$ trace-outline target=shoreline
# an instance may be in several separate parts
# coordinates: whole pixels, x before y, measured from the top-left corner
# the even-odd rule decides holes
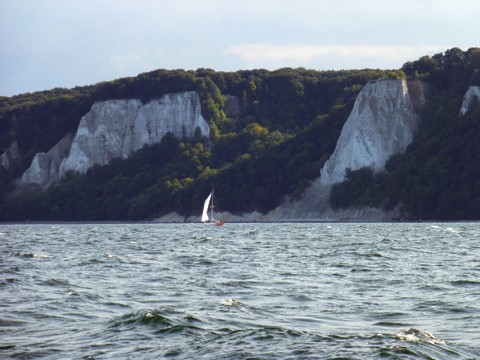
[[[232,224],[330,224],[328,223],[336,224],[369,224],[397,224],[408,223],[415,224],[442,223],[446,224],[451,223],[480,223],[480,220],[409,220],[328,220],[279,220],[275,221],[271,220],[247,221],[235,221],[229,221],[225,222],[225,225]],[[0,222],[0,226],[11,225],[76,225],[95,224],[100,225],[133,224],[157,225],[162,224],[189,225],[205,225],[201,222],[192,222],[186,221],[182,222],[172,221],[160,221],[156,220],[148,221],[122,221],[118,220],[106,221],[53,221],[34,221],[12,222]]]

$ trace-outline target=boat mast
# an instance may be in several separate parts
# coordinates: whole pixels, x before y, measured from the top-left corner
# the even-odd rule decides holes
[[[214,199],[214,189],[212,186],[211,201],[211,221],[213,221],[214,220],[213,215],[214,201],[213,203]]]

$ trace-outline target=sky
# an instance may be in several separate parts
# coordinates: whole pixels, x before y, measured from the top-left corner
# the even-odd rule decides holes
[[[457,47],[463,50],[480,46],[480,0],[212,0],[0,0],[0,96],[9,96],[59,87],[70,88],[131,76],[157,69],[186,69],[209,68],[219,71],[231,71],[262,68],[272,70],[284,67],[301,67],[318,70],[360,69],[367,68],[398,69],[406,62]]]

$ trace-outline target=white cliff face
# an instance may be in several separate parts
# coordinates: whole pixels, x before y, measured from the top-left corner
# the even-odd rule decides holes
[[[13,162],[19,157],[17,141],[14,141],[10,146],[1,156],[0,154],[0,164],[8,171],[9,171],[12,165],[12,161]]]
[[[480,86],[470,86],[465,95],[464,96],[462,105],[458,116],[462,116],[466,114],[469,110],[474,101],[480,102]]]
[[[321,170],[320,182],[325,186],[343,181],[346,167],[355,170],[366,166],[371,167],[375,171],[380,171],[390,156],[403,152],[412,141],[417,129],[419,119],[415,112],[410,98],[406,81],[399,79],[382,79],[369,82],[361,91],[357,98],[352,111],[343,128],[333,154]]]
[[[62,177],[69,171],[84,173],[95,164],[104,165],[114,158],[126,158],[134,152],[140,149],[145,145],[160,142],[169,131],[179,138],[193,136],[197,127],[203,136],[209,136],[210,130],[209,126],[202,116],[200,98],[196,92],[186,92],[182,93],[168,94],[159,99],[144,104],[138,99],[121,100],[113,100],[95,103],[87,114],[81,120],[74,139],[69,133],[47,153],[38,153],[34,158],[30,167],[22,176],[21,183],[26,184],[37,184],[45,188]],[[2,164],[8,160],[6,156],[1,158]]]
[[[59,171],[61,177],[71,170],[84,174],[93,164],[106,165],[114,158],[126,158],[134,152],[140,149],[145,145],[160,142],[169,131],[175,136],[180,138],[184,136],[189,137],[193,136],[197,126],[203,136],[209,136],[210,128],[202,116],[200,98],[196,92],[184,92],[186,93],[167,94],[160,99],[151,101],[143,105],[140,100],[135,99],[125,100],[113,100],[96,103],[92,108],[81,120],[68,157],[62,161]]]
[[[34,183],[37,184],[42,184],[45,182],[49,182],[50,179],[54,180],[58,180],[58,165],[57,165],[49,159],[46,153],[37,153],[32,161],[31,165],[25,172],[22,177],[22,182],[26,184]]]
[[[31,166],[26,170],[21,179],[21,183],[26,184],[37,184],[45,188],[54,182],[59,180],[59,167],[63,159],[68,156],[72,141],[72,135],[69,133],[62,138],[55,146],[46,153],[37,153],[32,161]]]

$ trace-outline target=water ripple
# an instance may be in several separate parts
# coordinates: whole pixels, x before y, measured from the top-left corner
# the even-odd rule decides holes
[[[388,224],[362,223],[321,223],[317,224],[228,224],[220,229],[193,224],[78,224],[4,225],[0,232],[0,358],[93,359],[167,358],[190,359],[381,359],[480,359],[479,335],[480,311],[480,261],[479,228],[477,223]]]

